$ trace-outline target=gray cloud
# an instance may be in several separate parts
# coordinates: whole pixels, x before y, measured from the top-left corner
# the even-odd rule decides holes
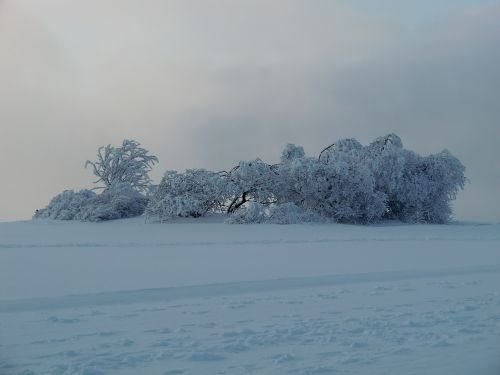
[[[82,168],[85,160],[93,157],[98,145],[120,142],[125,137],[137,139],[161,158],[153,176],[158,179],[164,170],[194,167],[227,168],[239,160],[259,156],[273,162],[286,142],[302,144],[308,153],[315,154],[326,144],[342,137],[355,137],[364,143],[387,132],[397,132],[408,147],[425,154],[448,148],[466,164],[471,183],[455,205],[460,219],[500,220],[500,173],[495,141],[500,138],[499,73],[500,6],[495,5],[473,6],[462,0],[459,10],[452,7],[437,20],[407,20],[401,7],[390,17],[381,17],[359,1],[351,7],[336,1],[167,1],[123,2],[90,0],[70,3],[65,1],[5,0],[0,5],[0,172],[3,177],[0,187],[0,215],[2,219],[27,217],[62,189],[88,187],[93,176]]]

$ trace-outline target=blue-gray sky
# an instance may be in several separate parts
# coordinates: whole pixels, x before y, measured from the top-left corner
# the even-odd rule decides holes
[[[447,148],[464,162],[471,182],[455,203],[457,218],[464,220],[500,221],[500,158],[497,144],[500,137],[500,1],[473,0],[411,1],[387,0],[138,0],[0,0],[0,220],[28,219],[36,208],[43,207],[51,197],[64,189],[90,187],[93,180],[90,170],[82,169],[86,159],[94,157],[98,145],[120,143],[124,137],[138,140],[161,159],[152,175],[157,180],[165,170],[198,167],[225,169],[239,161],[257,156],[274,163],[287,142],[304,145],[307,154],[316,155],[322,147],[340,138],[357,137],[363,144],[382,134],[397,132],[407,147],[425,155]]]

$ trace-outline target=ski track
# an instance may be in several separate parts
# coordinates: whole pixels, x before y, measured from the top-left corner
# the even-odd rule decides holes
[[[118,304],[127,304],[154,301],[159,301],[227,295],[263,292],[348,284],[394,281],[462,275],[493,273],[500,273],[500,264],[475,267],[469,267],[427,270],[377,272],[357,274],[328,275],[322,276],[289,278],[269,280],[249,281],[209,284],[200,285],[111,292],[71,295],[56,297],[23,299],[19,300],[0,300],[0,313],[39,310],[56,309]]]
[[[441,242],[459,241],[460,242],[499,242],[500,238],[482,238],[468,237],[464,238],[430,237],[425,237],[379,238],[376,237],[372,238],[333,238],[294,240],[279,239],[275,240],[256,240],[234,241],[190,241],[168,242],[120,242],[112,243],[87,242],[65,243],[26,243],[22,244],[4,243],[0,243],[0,249],[59,248],[112,248],[110,247],[125,248],[171,247],[214,246],[237,246],[260,245],[267,245],[288,244],[292,245],[323,244],[367,242]]]

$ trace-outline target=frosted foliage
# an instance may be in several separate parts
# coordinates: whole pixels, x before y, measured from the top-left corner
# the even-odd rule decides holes
[[[152,196],[146,210],[146,216],[148,220],[155,221],[167,221],[175,217],[199,217],[204,215],[208,212],[213,212],[219,210],[225,195],[226,186],[223,182],[222,178],[219,174],[201,169],[191,169],[182,174],[175,171],[167,171],[164,176],[160,184]]]
[[[401,140],[396,134],[387,134],[364,146],[354,139],[342,139],[323,149],[317,157],[306,157],[302,147],[288,144],[282,152],[280,164],[270,165],[259,159],[241,162],[228,172],[215,173],[202,169],[190,169],[183,173],[168,171],[155,189],[151,189],[149,200],[140,193],[149,189],[150,180],[147,173],[157,159],[139,146],[138,142],[125,140],[120,148],[109,146],[100,148],[97,162],[87,162],[105,186],[103,193],[98,195],[88,190],[63,192],[52,200],[46,208],[37,212],[34,216],[58,219],[96,221],[140,215],[145,209],[147,220],[164,222],[176,217],[199,217],[211,212],[230,213],[229,223],[270,223],[287,224],[311,221],[330,221],[367,224],[386,219],[392,219],[414,223],[447,223],[452,217],[451,202],[466,183],[465,168],[447,149],[435,155],[421,156],[404,148]]]
[[[64,220],[101,221],[138,216],[143,213],[147,202],[145,197],[133,189],[127,184],[117,184],[112,186],[101,194],[97,194],[88,190],[82,190],[78,192],[67,190],[53,198],[47,207],[36,211],[34,218],[46,218]]]
[[[322,162],[327,163],[339,161],[346,161],[344,162],[354,161],[358,159],[360,150],[364,147],[355,139],[351,138],[349,139],[343,139],[333,144],[322,150],[318,159]]]
[[[254,202],[249,202],[239,210],[230,215],[227,222],[233,224],[243,224],[247,223],[258,224],[262,223],[277,224],[295,224],[307,222],[320,222],[326,220],[318,214],[308,211],[306,211],[302,208],[292,203],[266,205]]]
[[[126,183],[118,183],[111,186],[101,194],[95,196],[80,212],[76,219],[84,221],[102,221],[139,216],[143,214],[148,201],[146,197],[139,193]]]
[[[281,155],[281,163],[285,163],[293,161],[293,160],[301,158],[305,156],[305,154],[304,150],[302,146],[297,146],[293,144],[287,144]]]
[[[243,161],[237,166],[226,175],[227,190],[230,202],[227,211],[232,213],[239,208],[245,203],[249,201],[257,202],[265,204],[271,203],[276,200],[276,190],[278,189],[280,177],[273,167],[265,163],[259,159],[247,162]]]
[[[357,167],[351,167],[344,163],[338,163],[326,164],[312,158],[306,158],[292,162],[288,171],[288,178],[290,190],[288,195],[293,202],[307,210],[313,211],[322,216],[330,218],[340,222],[367,223],[379,220],[385,214],[385,194],[374,190],[375,185],[373,176],[369,168],[363,166]]]
[[[464,187],[465,181],[463,165],[447,151],[445,150],[438,154],[425,157],[415,156],[407,165],[402,182],[394,193],[394,201],[391,202],[397,218],[409,222],[419,222],[442,223],[448,222],[452,213],[449,202],[456,197],[458,190]]]
[[[121,183],[128,183],[136,190],[142,192],[146,191],[151,182],[148,174],[154,164],[158,162],[157,156],[148,155],[148,151],[140,147],[140,143],[133,140],[124,140],[121,147],[116,148],[110,145],[99,148],[97,156],[98,160],[94,162],[87,160],[85,166],[92,166],[93,172],[98,178],[94,183],[102,183],[105,189],[113,185]]]
[[[66,190],[56,196],[49,202],[48,206],[42,209],[36,210],[34,218],[46,218],[64,220],[72,220],[79,216],[81,210],[91,199],[95,198],[96,194],[89,190],[81,190],[77,192],[70,190]]]
[[[403,144],[399,136],[393,133],[385,136],[379,137],[374,140],[367,148],[371,152],[374,154],[379,154],[388,151],[398,149],[403,149]]]
[[[376,183],[376,189],[385,193],[388,198],[387,202],[388,208],[385,218],[397,219],[407,222],[447,223],[450,219],[452,213],[450,202],[455,199],[459,190],[464,188],[466,180],[464,173],[466,168],[449,151],[445,150],[437,154],[424,157],[413,152],[397,147],[381,147],[381,141],[376,144],[372,143],[366,150],[365,163],[370,167],[374,174]]]
[[[249,202],[243,207],[230,215],[226,222],[233,224],[254,224],[265,223],[267,219],[266,208],[264,205],[256,202]]]

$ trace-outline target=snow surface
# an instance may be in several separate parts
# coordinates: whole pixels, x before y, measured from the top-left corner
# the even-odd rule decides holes
[[[145,224],[141,218],[102,223],[88,223],[41,220],[0,224],[0,374],[78,374],[83,375],[130,374],[454,374],[500,375],[500,224],[408,225],[351,226],[334,224],[272,225],[227,225],[216,218],[183,220],[170,224]]]

